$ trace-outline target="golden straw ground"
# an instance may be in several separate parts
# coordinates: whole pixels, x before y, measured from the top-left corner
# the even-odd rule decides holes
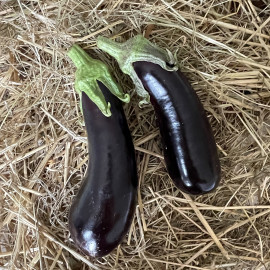
[[[144,269],[252,269],[261,270],[270,268],[270,200],[269,196],[270,176],[270,45],[270,6],[267,0],[190,1],[186,0],[172,1],[93,1],[21,1],[6,0],[0,3],[0,212],[0,269],[127,269],[131,270]],[[74,91],[74,67],[66,55],[66,51],[76,41],[93,56],[107,63],[124,89],[131,94],[132,100],[125,108],[136,150],[140,187],[136,212],[131,228],[122,245],[106,258],[94,259],[86,257],[76,249],[70,239],[67,224],[69,207],[81,183],[88,161],[85,129],[82,125],[82,116],[79,110],[78,96]],[[218,147],[222,169],[222,182],[214,193],[197,197],[190,197],[177,190],[169,179],[164,164],[159,134],[151,105],[140,109],[130,79],[121,73],[115,61],[97,49],[95,40],[99,34],[123,41],[139,33],[144,33],[161,47],[170,49],[177,58],[181,69],[189,79],[202,102],[212,125]]]

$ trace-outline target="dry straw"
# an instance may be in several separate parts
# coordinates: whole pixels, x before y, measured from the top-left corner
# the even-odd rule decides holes
[[[268,157],[270,153],[270,6],[268,0],[229,0],[193,1],[185,0],[171,1],[163,0],[151,1],[95,0],[41,1],[5,0],[0,2],[0,214],[0,269],[128,269],[132,270],[143,269],[254,269],[259,270],[270,269],[270,202],[269,198],[270,164]],[[70,239],[67,226],[68,210],[84,175],[88,161],[85,129],[82,125],[82,116],[79,111],[78,98],[73,89],[75,68],[65,54],[69,46],[76,41],[92,55],[108,63],[121,84],[132,96],[132,102],[125,107],[136,149],[140,185],[138,205],[131,229],[121,246],[110,255],[101,259],[87,258],[76,249]],[[122,41],[138,33],[144,33],[150,40],[171,51],[176,55],[181,69],[190,80],[205,108],[214,131],[219,151],[222,168],[222,183],[214,193],[197,197],[190,197],[177,190],[170,181],[164,165],[159,135],[151,106],[139,109],[137,96],[133,94],[133,86],[130,80],[120,72],[115,62],[96,48],[96,37],[100,34]]]

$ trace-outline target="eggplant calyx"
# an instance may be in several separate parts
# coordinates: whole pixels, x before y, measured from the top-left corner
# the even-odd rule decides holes
[[[117,97],[122,101],[128,103],[130,100],[130,96],[124,93],[120,87],[115,81],[111,75],[108,68],[106,64],[96,59],[91,58],[82,48],[75,44],[69,49],[67,55],[70,57],[77,69],[75,75],[75,90],[79,95],[81,100],[82,92],[85,92],[89,98],[93,101],[104,115],[108,117],[111,116],[110,103],[107,103],[103,94],[99,87],[98,82],[99,81],[105,85],[109,89],[111,93]],[[82,104],[80,101],[80,107],[82,112]]]
[[[116,59],[119,65],[122,72],[130,76],[133,81],[135,85],[135,90],[142,99],[139,104],[139,106],[149,103],[150,98],[141,81],[138,77],[133,67],[133,63],[140,61],[151,62],[159,65],[164,69],[168,71],[176,71],[178,68],[176,64],[176,61],[172,54],[169,50],[164,50],[153,44],[149,40],[140,35],[134,37],[123,43],[118,43],[108,38],[100,36],[97,39],[97,47],[104,51]]]

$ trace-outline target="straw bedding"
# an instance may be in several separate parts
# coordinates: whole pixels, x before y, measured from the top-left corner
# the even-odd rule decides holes
[[[270,241],[269,237],[270,209],[269,197],[270,171],[270,72],[270,6],[268,0],[200,1],[167,1],[163,0],[149,1],[72,0],[64,1],[7,1],[0,1],[0,211],[0,269],[161,269],[270,269]],[[109,255],[101,259],[88,258],[77,250],[70,239],[67,224],[69,208],[84,175],[88,163],[86,132],[78,103],[78,97],[73,88],[75,68],[66,55],[66,50],[74,43],[79,43],[90,55],[107,62],[121,86],[133,96],[125,110],[135,145],[140,183],[136,213],[130,231],[119,248]],[[123,42],[138,33],[143,33],[160,46],[171,50],[178,60],[181,69],[189,79],[203,104],[212,126],[218,147],[222,170],[222,182],[215,192],[204,196],[192,197],[182,193],[174,187],[165,169],[159,134],[151,105],[139,109],[131,80],[121,73],[115,61],[96,48],[96,37],[101,34]]]

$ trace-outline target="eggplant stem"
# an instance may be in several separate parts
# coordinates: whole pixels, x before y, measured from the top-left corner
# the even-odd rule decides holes
[[[95,60],[88,55],[81,47],[76,44],[74,44],[69,50],[67,54],[70,57],[77,69],[83,67],[84,65],[88,65],[95,64]]]
[[[97,44],[98,48],[102,49],[103,51],[107,53],[111,56],[117,60],[117,62],[121,62],[125,59],[122,60],[120,59],[125,57],[124,49],[125,49],[124,43],[119,43],[114,41],[114,40],[101,36],[100,35],[97,39]]]
[[[148,104],[150,99],[148,93],[144,88],[133,67],[133,63],[141,61],[149,62],[154,63],[160,65],[164,69],[170,71],[174,71],[178,69],[174,58],[171,52],[167,50],[164,50],[153,44],[149,40],[140,35],[134,37],[123,43],[118,43],[108,38],[100,36],[97,39],[97,47],[104,51],[116,59],[119,65],[121,70],[126,74],[130,76],[133,81],[135,85],[135,90],[142,99],[138,105]]]
[[[105,98],[100,89],[97,82],[98,80],[102,83],[108,88],[110,92],[124,102],[128,103],[130,100],[129,94],[125,94],[118,84],[115,81],[111,75],[107,66],[102,62],[96,59],[91,58],[81,47],[76,44],[74,44],[69,50],[67,54],[70,57],[77,69],[75,75],[75,90],[79,95],[81,100],[81,92],[85,92],[89,98],[93,101],[104,115],[108,117],[111,116],[110,104],[106,102]],[[80,101],[80,107],[82,112],[82,105]]]

